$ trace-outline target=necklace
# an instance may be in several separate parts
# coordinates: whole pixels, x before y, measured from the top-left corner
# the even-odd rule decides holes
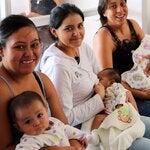
[[[75,51],[75,57],[74,58],[77,62],[79,65],[80,61],[79,53],[78,49],[76,50]]]

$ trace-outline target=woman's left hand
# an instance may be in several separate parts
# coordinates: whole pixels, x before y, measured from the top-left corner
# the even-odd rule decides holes
[[[150,63],[148,63],[148,65],[146,67],[145,71],[144,71],[147,76],[150,76]]]
[[[148,76],[150,76],[150,63],[148,63],[147,67],[146,65],[145,74]],[[142,57],[150,60],[150,55],[145,55]]]
[[[132,91],[127,91],[126,94],[126,102],[127,102],[131,103],[134,108],[138,111],[138,110],[135,99],[134,98],[131,92]]]

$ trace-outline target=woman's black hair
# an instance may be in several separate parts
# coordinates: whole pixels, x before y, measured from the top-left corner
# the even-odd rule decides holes
[[[33,27],[37,32],[37,29],[34,23],[28,18],[22,15],[10,15],[6,17],[6,18],[1,21],[0,26],[0,44],[1,46],[5,46],[7,42],[7,39],[15,32],[24,27]]]
[[[68,17],[71,14],[79,14],[84,22],[84,15],[82,11],[77,7],[73,4],[68,3],[64,3],[62,4],[58,6],[57,6],[51,10],[50,16],[50,20],[49,27],[52,28],[58,29],[61,25],[64,19]],[[54,40],[57,40],[56,37],[54,37],[51,33],[51,35]]]
[[[103,25],[107,23],[107,17],[104,16],[104,14],[107,8],[109,0],[99,0],[98,6],[97,9],[98,13],[100,17],[100,20],[102,24]],[[123,0],[126,2],[127,2],[127,0]]]

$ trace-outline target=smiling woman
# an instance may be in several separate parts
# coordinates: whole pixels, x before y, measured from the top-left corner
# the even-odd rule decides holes
[[[52,81],[55,87],[57,92],[64,111],[68,118],[69,124],[73,126],[80,127],[82,123],[86,121],[94,116],[98,113],[102,111],[104,107],[102,100],[104,96],[104,90],[103,86],[99,85],[98,82],[97,73],[100,71],[93,53],[91,49],[87,44],[83,42],[85,32],[84,25],[84,16],[82,11],[76,6],[68,3],[65,3],[61,5],[54,8],[51,13],[50,18],[50,27],[51,35],[56,42],[49,46],[47,50],[43,54],[40,67],[42,72],[48,75]]]
[[[0,149],[5,150],[9,149],[14,150],[14,141],[18,136],[13,137],[13,133],[7,112],[8,101],[9,102],[11,98],[25,91],[32,91],[38,93],[42,97],[43,101],[49,104],[49,108],[53,117],[55,117],[62,121],[62,122],[67,123],[67,119],[63,112],[56,93],[55,89],[53,85],[49,79],[45,74],[41,73],[34,72],[34,69],[38,62],[40,55],[41,49],[40,42],[37,30],[33,22],[28,18],[24,16],[20,15],[10,15],[1,21],[0,26],[0,55],[1,59],[0,70],[0,87],[1,85],[0,94],[0,134]],[[70,146],[64,148],[58,147],[49,147],[48,150],[66,149],[74,149]],[[79,148],[81,146],[78,144]],[[45,96],[45,101],[44,99]]]

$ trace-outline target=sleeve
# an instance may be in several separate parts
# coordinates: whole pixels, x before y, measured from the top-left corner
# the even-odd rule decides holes
[[[69,139],[76,139],[80,141],[81,141],[86,137],[86,133],[76,128],[69,125],[65,125],[65,129],[67,129],[65,131],[68,138]]]
[[[97,94],[92,97],[85,102],[80,105],[74,106],[73,101],[72,80],[71,76],[67,70],[66,66],[59,65],[52,67],[55,68],[48,76],[50,77],[55,87],[57,92],[64,111],[68,119],[70,125],[74,126],[83,122],[89,119],[104,109],[104,105],[102,101],[99,99],[101,99],[99,95]]]
[[[118,83],[114,83],[113,85],[114,95],[116,95],[116,98],[117,104],[124,104],[126,99],[126,94],[127,90],[124,88],[122,84]]]
[[[56,118],[52,117],[50,117],[49,120],[53,121],[57,127],[62,129],[65,133],[66,136],[67,134],[68,139],[76,139],[81,140],[86,137],[86,136],[85,132],[82,131],[70,125],[66,124],[65,124]]]
[[[93,68],[93,72],[96,74],[98,74],[100,70],[100,67],[98,63],[95,55],[91,47],[87,44],[84,45],[86,46],[85,49],[87,50],[87,54],[89,59],[91,62]]]
[[[20,143],[16,145],[16,146],[15,150],[38,150],[43,147],[44,147],[44,143],[37,138],[36,137],[28,138],[27,136],[23,136],[21,139]]]

